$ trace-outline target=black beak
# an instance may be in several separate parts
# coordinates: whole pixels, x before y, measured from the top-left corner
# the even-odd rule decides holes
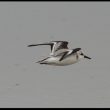
[[[84,58],[91,59],[90,57],[84,55]]]

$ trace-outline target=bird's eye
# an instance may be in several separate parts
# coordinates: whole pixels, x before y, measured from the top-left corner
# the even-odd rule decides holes
[[[84,55],[82,52],[80,55]]]

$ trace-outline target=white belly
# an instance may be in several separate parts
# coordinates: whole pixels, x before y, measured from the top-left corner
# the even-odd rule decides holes
[[[74,55],[71,56],[66,58],[61,61],[58,60],[62,57],[52,57],[48,59],[45,61],[43,62],[49,65],[52,65],[61,66],[73,64],[79,61],[77,60],[76,56],[72,56]]]

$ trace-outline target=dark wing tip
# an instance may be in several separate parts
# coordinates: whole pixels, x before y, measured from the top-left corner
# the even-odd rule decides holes
[[[72,50],[74,51],[71,53],[76,53],[78,51],[82,49],[80,48],[76,48]]]
[[[80,48],[76,48],[78,51],[82,49]]]
[[[32,45],[28,45],[27,47],[37,46],[41,44],[30,44]]]
[[[35,45],[29,45],[26,47],[31,47]]]

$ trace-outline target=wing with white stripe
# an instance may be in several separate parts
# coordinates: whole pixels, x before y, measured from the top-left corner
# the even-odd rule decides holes
[[[68,42],[66,41],[52,41],[54,44],[54,51],[56,51],[60,49],[68,49],[67,44],[68,46]]]
[[[61,50],[68,49],[67,44],[68,46],[68,42],[66,41],[51,41],[51,42],[39,44],[36,44],[28,45],[28,47],[36,46],[43,45],[50,45],[51,47],[51,51],[50,55],[55,55],[56,52],[59,51],[59,53],[63,51]]]

